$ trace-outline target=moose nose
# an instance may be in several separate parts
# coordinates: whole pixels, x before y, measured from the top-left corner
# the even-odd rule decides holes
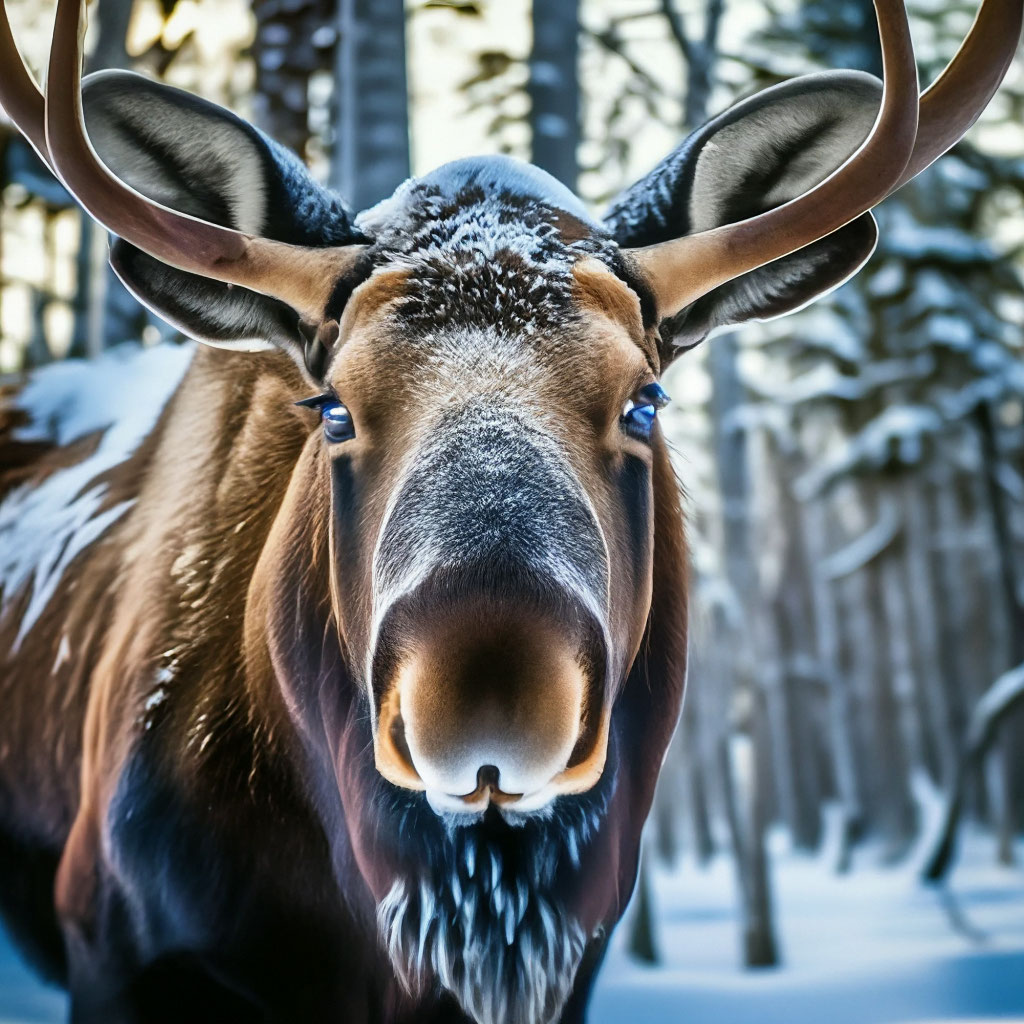
[[[600,773],[604,757],[600,710],[603,704],[594,660],[581,630],[523,609],[459,608],[422,616],[412,629],[401,629],[392,671],[379,706],[376,752],[378,769],[393,782],[424,790],[435,811],[460,813],[483,810],[490,802],[522,810],[538,809],[559,792],[589,787]]]

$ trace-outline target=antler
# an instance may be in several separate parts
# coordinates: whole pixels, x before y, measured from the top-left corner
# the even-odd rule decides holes
[[[949,64],[921,97],[918,131],[913,153],[893,191],[913,178],[960,141],[988,105],[1008,71],[1021,36],[1024,7],[1022,0],[983,0],[969,33]]]
[[[44,99],[18,52],[7,15],[5,2],[0,2],[0,55],[5,69],[0,78],[0,104],[46,164],[52,168],[45,140],[44,119]]]
[[[98,157],[87,138],[81,99],[82,42],[85,27],[84,10],[86,0],[58,0],[45,93],[42,97],[17,52],[4,5],[0,3],[0,57],[6,68],[0,76],[0,102],[25,136],[86,211],[110,231],[158,259],[178,269],[276,297],[292,306],[305,321],[319,322],[338,277],[353,264],[362,246],[316,248],[297,246],[239,232],[170,209],[147,198],[111,173]]]
[[[655,293],[660,317],[670,316],[722,284],[823,238],[866,212],[930,164],[958,141],[982,112],[1003,79],[1020,37],[1024,0],[985,0],[967,39],[938,80],[919,101],[915,60],[903,0],[875,0],[883,62],[883,100],[872,131],[854,154],[824,181],[794,200],[752,218],[685,237],[627,251],[646,274]]]

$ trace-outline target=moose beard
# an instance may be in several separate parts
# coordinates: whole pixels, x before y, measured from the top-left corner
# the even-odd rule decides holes
[[[476,1024],[551,1024],[558,1019],[571,991],[588,940],[583,927],[554,894],[558,867],[579,867],[579,851],[598,826],[598,815],[555,815],[544,829],[504,829],[520,835],[504,842],[473,827],[447,828],[443,852],[435,849],[427,876],[398,878],[377,908],[378,929],[400,981],[411,994],[422,994],[436,983],[449,992]]]

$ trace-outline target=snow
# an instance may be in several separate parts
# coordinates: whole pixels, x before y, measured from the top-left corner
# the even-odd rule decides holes
[[[834,873],[836,816],[822,854],[808,857],[787,849],[782,835],[772,834],[771,843],[779,942],[784,962],[781,968],[744,973],[739,966],[734,876],[731,862],[723,855],[703,870],[687,860],[675,872],[656,867],[653,879],[657,942],[664,960],[656,967],[639,966],[626,955],[627,921],[616,933],[594,996],[588,1024],[938,1024],[995,1021],[1024,1023],[1024,871],[994,866],[994,840],[975,829],[966,828],[948,890],[927,888],[918,881],[919,856],[896,868],[880,867],[881,854],[869,845],[857,849],[851,874]],[[0,934],[0,1024],[50,1024],[64,1019],[64,998],[33,980]],[[1018,861],[1024,864],[1024,842],[1018,846]]]
[[[939,413],[925,405],[898,404],[887,407],[861,428],[860,432],[827,454],[820,462],[797,479],[793,489],[799,499],[807,500],[818,494],[832,482],[866,467],[875,468],[885,466],[893,456],[903,465],[915,465],[923,458],[925,437],[939,433],[944,425]]]
[[[165,344],[147,348],[125,343],[107,350],[99,358],[88,360],[69,359],[53,363],[33,374],[18,394],[16,406],[30,413],[32,421],[15,432],[15,437],[21,441],[50,440],[64,446],[97,429],[117,422],[123,431],[137,437],[148,431],[170,393],[178,384],[194,350],[194,346]]]
[[[967,740],[971,744],[977,744],[992,726],[993,720],[1011,704],[1024,698],[1024,665],[1020,665],[1002,675],[993,683],[976,704],[971,717]]]
[[[705,871],[689,863],[673,874],[658,873],[653,881],[658,919],[657,940],[664,962],[653,969],[632,963],[624,950],[626,928],[619,929],[596,991],[590,1024],[685,1022],[691,1024],[891,1024],[987,1020],[1024,1022],[1024,872],[992,866],[995,842],[978,832],[965,834],[960,865],[953,871],[949,892],[924,886],[917,880],[918,857],[897,868],[877,867],[871,847],[859,851],[852,874],[835,875],[832,853],[812,858],[784,850],[775,835],[773,868],[782,968],[752,972],[740,971],[732,862],[720,856]],[[964,917],[957,930],[952,906]]]
[[[578,197],[563,184],[546,172],[532,164],[511,156],[495,154],[481,157],[468,157],[451,161],[423,176],[407,180],[392,195],[358,216],[355,223],[358,228],[375,237],[384,221],[402,221],[403,212],[410,203],[418,207],[418,194],[425,189],[436,191],[438,196],[450,202],[470,183],[479,186],[489,196],[499,196],[504,193],[533,198],[565,210],[587,224],[596,224],[592,216]]]
[[[903,523],[899,508],[895,501],[888,499],[881,502],[876,522],[844,547],[822,559],[816,570],[822,578],[830,581],[851,575],[864,567],[885,550],[898,534]]]
[[[93,432],[105,431],[94,452],[82,461],[56,473],[37,486],[27,484],[12,491],[0,506],[0,592],[8,600],[30,585],[32,594],[19,626],[16,649],[46,607],[73,559],[125,513],[131,504],[125,501],[100,513],[107,487],[92,481],[128,458],[151,430],[167,400],[183,376],[192,354],[192,346],[163,345],[148,349],[127,345],[114,348],[92,361],[69,360],[51,365],[33,375],[18,395],[15,404],[33,418],[13,436],[22,441],[47,440],[66,445]]]
[[[926,226],[915,221],[911,213],[903,207],[894,205],[888,209],[884,234],[886,257],[898,256],[913,260],[939,259],[947,263],[984,263],[992,261],[997,256],[990,241],[977,237],[967,232],[943,226]]]

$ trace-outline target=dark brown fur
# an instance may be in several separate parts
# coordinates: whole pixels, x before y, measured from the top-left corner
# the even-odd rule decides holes
[[[108,503],[136,497],[134,509],[72,563],[58,592],[19,650],[7,655],[0,678],[0,811],[2,902],[9,922],[42,967],[71,986],[77,1018],[84,1021],[244,1020],[435,1021],[464,1019],[450,998],[430,990],[409,997],[398,984],[376,937],[374,910],[406,858],[375,769],[364,697],[349,683],[346,661],[364,641],[358,617],[342,622],[331,598],[332,549],[328,472],[314,413],[290,405],[309,389],[284,355],[238,356],[202,348],[152,435],[130,460],[110,474]],[[617,781],[600,831],[565,880],[566,904],[595,935],[563,1019],[579,1020],[608,933],[626,906],[635,877],[638,839],[681,698],[685,656],[685,555],[675,481],[661,440],[653,446],[653,601],[636,628],[641,650],[616,702],[613,723]],[[611,310],[584,309],[596,338],[586,364],[595,388],[640,353],[626,339],[638,329],[638,308],[612,282],[583,289],[594,303],[614,297]],[[384,308],[404,296],[400,278],[381,277],[350,308],[351,319],[387,324]],[[50,449],[3,464],[19,483],[88,451],[87,443],[75,454]],[[0,648],[10,651],[23,596],[5,608]],[[352,565],[346,609],[359,607],[360,566]],[[380,382],[367,363],[362,383],[366,402]],[[165,697],[153,704],[161,669],[172,672]],[[74,656],[59,660],[60,636],[66,636]],[[365,479],[386,482],[386,462]]]

